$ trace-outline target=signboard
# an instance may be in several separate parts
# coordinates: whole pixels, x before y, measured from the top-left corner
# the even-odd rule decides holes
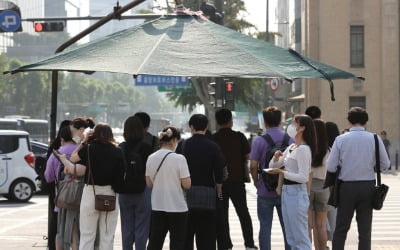
[[[138,86],[185,86],[189,85],[189,81],[187,77],[179,76],[175,76],[155,75],[138,75],[136,79],[135,80],[135,85]]]
[[[158,86],[158,91],[161,92],[173,92],[188,93],[193,92],[193,89],[191,85],[187,85],[189,86]]]
[[[271,79],[270,83],[270,87],[273,92],[277,91],[279,87],[279,83],[278,79],[274,78],[272,79]]]
[[[0,32],[15,32],[22,31],[21,20],[21,16],[20,12],[19,7],[11,2],[7,1],[4,1],[0,6]]]

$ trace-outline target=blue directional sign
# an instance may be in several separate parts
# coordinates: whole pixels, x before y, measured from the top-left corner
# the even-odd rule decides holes
[[[21,18],[19,14],[16,11],[9,9],[5,10],[2,10],[0,13],[0,28],[2,32],[13,32],[20,31],[22,30],[21,25]]]
[[[184,86],[189,85],[189,82],[187,77],[179,76],[175,76],[155,75],[149,75],[145,74],[147,75],[138,75],[136,79],[135,80],[135,85],[138,86]]]

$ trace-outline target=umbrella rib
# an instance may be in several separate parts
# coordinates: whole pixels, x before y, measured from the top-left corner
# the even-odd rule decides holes
[[[138,75],[141,70],[147,62],[158,46],[166,35],[168,33],[166,32],[162,35],[161,36],[157,42],[153,47],[150,52],[146,57],[143,62],[139,67],[135,75]]]

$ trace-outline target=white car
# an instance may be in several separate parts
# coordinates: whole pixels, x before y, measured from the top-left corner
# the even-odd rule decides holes
[[[38,190],[36,181],[37,175],[34,169],[35,157],[31,150],[28,133],[23,131],[9,130],[0,130],[0,194],[11,200],[22,202],[27,202],[32,196],[35,191]]]

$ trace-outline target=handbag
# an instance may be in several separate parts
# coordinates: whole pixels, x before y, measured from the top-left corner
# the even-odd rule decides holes
[[[381,183],[381,177],[380,162],[379,149],[379,145],[378,138],[376,134],[374,134],[375,146],[376,164],[375,169],[376,167],[377,177],[377,181],[374,192],[372,201],[372,205],[373,209],[378,210],[380,210],[383,206],[384,201],[388,192],[389,188],[387,185]]]
[[[84,184],[84,183],[76,178],[76,176],[71,176],[63,180],[58,183],[58,190],[57,194],[55,198],[55,205],[60,208],[69,209],[79,209],[83,190]]]
[[[186,198],[187,204],[189,209],[212,210],[216,209],[216,190],[214,187],[204,186],[193,186],[188,190],[186,192]]]
[[[91,169],[89,149],[90,147],[88,143],[88,149],[87,147],[88,155],[88,161],[89,173],[88,172],[89,177],[90,181],[91,179],[93,191],[95,199],[95,210],[100,211],[106,211],[106,212],[115,210],[116,202],[116,195],[96,195],[94,185],[94,181]]]
[[[56,206],[60,208],[67,209],[79,209],[82,195],[83,191],[84,183],[77,178],[76,165],[74,168],[74,175],[68,177],[67,175],[63,180],[57,182],[57,192],[56,196],[54,200]],[[59,161],[61,162],[59,158],[56,156]]]
[[[341,171],[341,167],[340,164],[337,168],[336,172],[332,173],[331,172],[327,172],[327,174],[323,188],[332,187],[330,193],[329,198],[327,204],[328,204],[336,208],[339,204],[340,185],[342,181],[339,178],[339,176]]]

